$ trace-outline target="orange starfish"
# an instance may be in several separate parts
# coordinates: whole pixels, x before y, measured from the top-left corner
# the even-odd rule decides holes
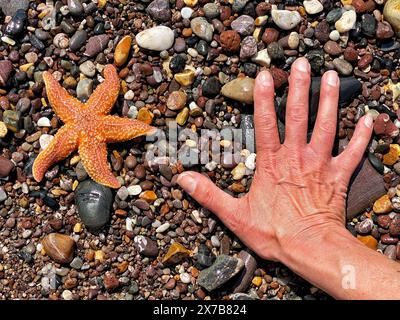
[[[55,112],[65,124],[58,131],[50,143],[36,158],[33,167],[33,176],[37,182],[41,181],[47,169],[57,162],[64,159],[77,149],[84,167],[91,178],[101,184],[114,188],[119,188],[120,184],[118,180],[112,173],[107,160],[106,143],[126,141],[141,135],[154,133],[157,129],[140,121],[111,115],[107,115],[111,110],[118,96],[120,87],[119,80],[115,67],[111,65],[107,65],[104,70],[105,80],[96,89],[86,103],[82,103],[67,92],[49,72],[44,72],[43,76],[49,101]]]

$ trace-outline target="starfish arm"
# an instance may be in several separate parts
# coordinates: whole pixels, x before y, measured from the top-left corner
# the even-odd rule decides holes
[[[100,142],[96,139],[87,137],[81,140],[79,147],[79,154],[81,158],[84,167],[90,177],[95,181],[100,184],[113,188],[119,188],[120,184],[118,180],[112,173],[110,169],[109,165],[107,161],[107,150],[105,142]]]
[[[106,114],[110,112],[118,97],[120,88],[120,84],[118,75],[116,70],[113,65],[107,65],[104,69],[104,76],[105,80],[99,85],[89,98],[86,104],[96,113],[101,114]]]
[[[43,78],[46,88],[47,96],[52,107],[56,114],[60,117],[63,122],[67,122],[72,120],[74,113],[82,107],[82,103],[78,100],[69,94],[66,89],[62,87],[56,79],[47,71],[43,73]]]
[[[106,143],[121,142],[129,140],[141,135],[152,134],[158,129],[138,120],[108,115],[103,118],[102,123],[102,128],[101,132],[104,139]]]
[[[79,135],[77,131],[71,126],[66,125],[59,130],[47,147],[42,151],[38,155],[34,162],[32,170],[33,176],[36,181],[40,182],[48,168],[49,168],[55,163],[66,158],[77,148]]]

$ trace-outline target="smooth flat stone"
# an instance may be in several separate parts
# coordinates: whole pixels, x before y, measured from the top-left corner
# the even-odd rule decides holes
[[[253,104],[253,92],[255,81],[253,78],[247,77],[241,77],[233,80],[227,83],[222,87],[221,92],[224,96],[240,102],[243,102],[249,104]]]
[[[87,228],[95,230],[100,228],[107,224],[111,216],[112,193],[110,189],[91,180],[87,180],[81,183],[80,183],[76,191],[75,200],[79,215]]]
[[[301,22],[301,17],[299,13],[300,12],[295,11],[283,10],[271,10],[271,15],[274,22],[280,29],[287,30],[293,29],[295,27]]]
[[[400,1],[398,0],[388,0],[385,4],[384,8],[383,13],[384,16],[386,21],[390,23],[390,24],[398,35],[399,35],[400,27]]]
[[[67,235],[55,233],[51,233],[45,237],[42,241],[42,245],[48,256],[49,256],[55,261],[62,264],[71,262],[73,258],[75,243],[73,239]]]
[[[156,51],[160,51],[167,50],[171,48],[174,42],[174,33],[169,27],[163,26],[158,26],[150,29],[147,29],[137,34],[136,37],[137,44],[141,47],[145,49]]]
[[[203,17],[197,17],[191,20],[191,28],[196,35],[197,36],[201,39],[206,40],[204,41],[210,42],[212,39],[214,30],[212,25]]]
[[[353,10],[349,10],[344,12],[339,20],[335,22],[335,27],[338,32],[343,33],[350,31],[354,26],[356,22],[357,16],[355,11]]]
[[[354,173],[350,181],[348,189],[346,213],[346,217],[350,220],[356,216],[368,207],[372,205],[376,200],[386,193],[383,177],[373,166],[365,155]],[[345,148],[348,143],[347,138],[339,140],[338,153],[341,153]]]
[[[233,257],[226,255],[219,255],[212,266],[208,268],[201,271],[198,278],[198,284],[207,290],[212,291],[220,287],[228,281],[233,277],[243,268],[244,264],[243,260],[238,258]]]

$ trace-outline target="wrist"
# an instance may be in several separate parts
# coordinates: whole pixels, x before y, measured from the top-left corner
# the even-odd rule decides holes
[[[337,299],[377,299],[394,299],[399,297],[398,289],[400,282],[397,276],[400,271],[399,264],[379,253],[367,247],[348,232],[345,228],[326,228],[326,231],[321,232],[319,238],[301,243],[297,243],[295,247],[288,247],[283,252],[281,261],[293,271],[314,285]]]
[[[305,237],[299,238],[294,241],[290,241],[283,246],[279,260],[290,269],[315,284],[314,278],[320,270],[322,273],[330,269],[340,272],[344,262],[340,260],[340,252],[345,252],[346,248],[362,245],[344,226],[337,225],[333,225],[328,227],[320,228],[311,232]]]
[[[291,231],[290,234],[285,234],[278,238],[281,248],[281,255],[279,258],[280,261],[288,266],[295,262],[304,260],[308,256],[314,252],[318,251],[322,248],[330,247],[337,244],[339,240],[342,241],[347,241],[351,242],[358,239],[353,237],[349,231],[340,223],[334,223],[328,224],[326,223],[322,226],[314,223],[314,226],[301,228],[297,226],[295,230],[304,230],[299,232],[295,232]]]

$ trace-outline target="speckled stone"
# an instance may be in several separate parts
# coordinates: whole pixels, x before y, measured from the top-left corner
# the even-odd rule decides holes
[[[214,28],[213,27],[205,18],[201,17],[197,17],[193,19],[192,18],[190,26],[193,31],[199,38],[209,42],[212,40]]]
[[[218,255],[213,265],[208,268],[201,271],[198,278],[198,284],[203,287],[209,291],[212,291],[220,287],[228,281],[240,271],[244,267],[244,263],[242,259],[233,257],[226,255]]]

